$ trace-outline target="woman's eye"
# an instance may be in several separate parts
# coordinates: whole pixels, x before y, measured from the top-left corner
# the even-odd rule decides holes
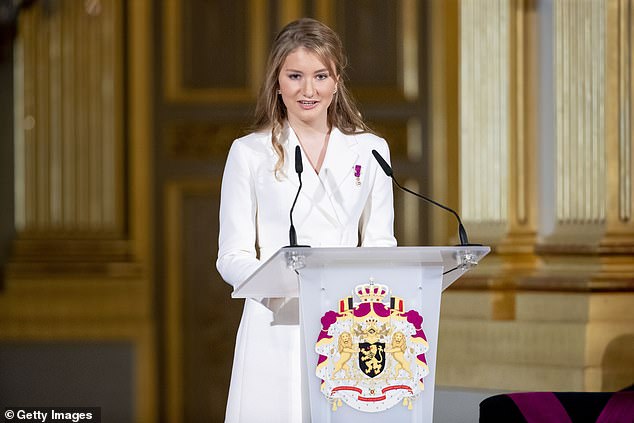
[[[289,74],[288,77],[292,80],[296,80],[301,78],[301,75],[299,74]]]
[[[330,76],[327,74],[319,74],[315,77],[319,80],[324,80],[328,78]]]

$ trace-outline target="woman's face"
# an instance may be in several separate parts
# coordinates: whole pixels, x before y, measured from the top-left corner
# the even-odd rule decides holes
[[[291,52],[286,58],[282,66],[278,79],[282,99],[287,109],[288,118],[290,123],[298,122],[315,127],[322,127],[327,126],[327,111],[333,99],[337,84],[337,76],[330,73],[329,67],[322,63],[317,55],[307,49],[300,47]]]

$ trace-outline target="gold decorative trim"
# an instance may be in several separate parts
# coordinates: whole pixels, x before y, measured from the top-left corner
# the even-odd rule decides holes
[[[530,8],[535,7],[530,0],[519,0],[511,3],[509,14],[509,89],[509,157],[508,210],[506,234],[498,243],[497,248],[499,253],[525,253],[529,254],[533,252],[536,239],[537,215],[536,187],[537,182],[535,157],[537,148],[534,142],[527,142],[536,138],[537,117],[536,96],[538,82],[536,53],[537,27],[535,20],[535,11]]]
[[[526,179],[526,166],[525,117],[527,110],[525,106],[525,93],[524,89],[527,76],[525,72],[525,38],[530,35],[526,33],[527,29],[524,24],[525,12],[523,1],[513,3],[512,13],[511,44],[512,57],[510,69],[512,83],[511,96],[511,126],[512,130],[511,149],[513,153],[512,172],[515,182],[511,195],[515,197],[515,214],[518,224],[524,224],[528,221]]]
[[[261,82],[261,75],[265,67],[267,44],[267,11],[269,7],[269,0],[249,0],[248,8],[249,52],[248,86],[237,88],[217,88],[197,89],[184,87],[181,68],[183,62],[181,54],[182,28],[182,0],[165,0],[163,8],[164,43],[163,64],[165,71],[163,81],[163,90],[168,101],[186,103],[197,102],[220,103],[252,103]]]
[[[172,423],[180,423],[184,421],[183,411],[184,385],[182,368],[181,364],[183,339],[182,334],[182,276],[183,272],[182,253],[182,241],[181,237],[184,232],[182,225],[183,199],[186,194],[213,195],[219,193],[220,187],[219,179],[212,183],[208,180],[201,179],[199,180],[175,181],[168,183],[165,189],[165,222],[166,234],[165,238],[166,276],[165,301],[166,307],[165,317],[166,337],[166,354],[167,416],[167,420]]]
[[[401,0],[402,44],[401,42],[402,65],[402,88],[404,97],[408,101],[417,101],[419,92],[419,68],[418,51],[419,47],[418,34],[418,4],[417,0]]]
[[[619,34],[618,53],[619,62],[618,66],[619,80],[619,159],[619,221],[624,222],[630,222],[632,218],[632,144],[634,137],[632,129],[633,112],[632,103],[634,96],[634,84],[632,80],[632,74],[634,70],[632,59],[634,55],[634,44],[632,27],[634,23],[634,7],[631,0],[619,0],[618,30]]]
[[[431,5],[431,55],[431,100],[427,120],[431,128],[429,135],[433,164],[432,169],[432,188],[433,198],[456,209],[458,204],[458,188],[459,169],[457,161],[448,159],[459,156],[459,68],[460,64],[459,49],[460,42],[459,35],[461,31],[459,19],[460,15],[460,0],[432,0]],[[429,216],[434,223],[431,228],[431,244],[448,244],[451,236],[455,233],[441,210],[432,210]]]
[[[129,124],[128,128],[129,146],[126,155],[129,161],[128,200],[128,236],[132,239],[133,257],[144,265],[143,272],[143,291],[150,310],[153,310],[155,277],[154,272],[154,241],[153,237],[154,219],[154,201],[152,177],[153,161],[153,124],[152,120],[154,57],[153,40],[154,2],[150,0],[135,0],[125,3],[124,7],[128,14],[127,39],[127,67],[126,72],[129,82],[129,90],[127,98]],[[140,333],[141,340],[137,347],[137,357],[136,366],[137,372],[135,408],[139,422],[146,423],[156,422],[158,418],[156,345],[155,323],[152,311],[146,317],[149,321],[147,329]]]
[[[192,120],[175,120],[167,123],[165,129],[165,145],[166,155],[173,159],[218,160],[224,162],[232,141],[245,134],[245,122],[230,121],[216,122]]]
[[[607,203],[605,232],[601,241],[600,251],[604,253],[621,253],[634,251],[634,221],[631,215],[632,201],[632,185],[634,178],[632,167],[634,134],[632,130],[632,102],[634,98],[634,85],[632,80],[634,47],[632,36],[632,27],[634,23],[634,2],[630,0],[609,0],[606,4],[607,11],[606,38],[606,70],[605,74],[606,98],[614,100],[605,103],[606,117],[605,129],[606,145],[606,173],[607,191],[605,195]]]

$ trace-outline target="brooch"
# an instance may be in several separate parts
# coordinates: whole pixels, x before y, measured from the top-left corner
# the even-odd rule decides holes
[[[360,176],[361,172],[361,165],[355,165],[354,170],[355,181],[357,186],[360,186],[361,184]]]

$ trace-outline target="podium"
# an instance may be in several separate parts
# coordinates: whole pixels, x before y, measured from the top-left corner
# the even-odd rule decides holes
[[[302,349],[302,400],[303,422],[383,422],[387,421],[432,423],[441,292],[475,265],[490,251],[490,247],[474,246],[452,247],[284,248],[278,251],[244,282],[234,289],[233,298],[284,299],[299,299],[299,319]]]

